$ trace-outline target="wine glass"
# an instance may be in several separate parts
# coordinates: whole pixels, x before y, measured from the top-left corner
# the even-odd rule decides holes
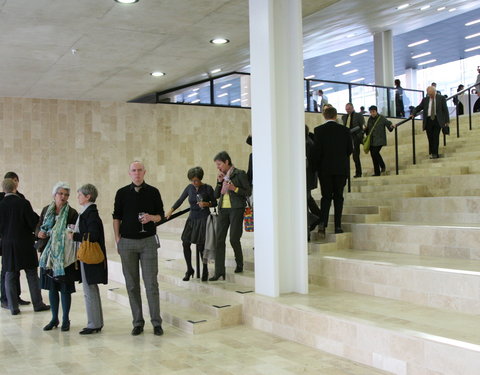
[[[196,195],[197,203],[203,202],[203,198],[201,194],[198,194]],[[200,208],[203,209],[203,207]]]
[[[138,218],[139,222],[141,222],[143,218],[144,214],[145,216],[146,214],[145,212],[142,212],[138,213]],[[140,233],[145,232],[143,223],[141,223],[141,228],[142,228],[140,232]]]

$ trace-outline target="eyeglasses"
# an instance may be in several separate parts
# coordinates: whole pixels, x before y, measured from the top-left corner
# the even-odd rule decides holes
[[[58,192],[55,194],[62,196],[66,196],[66,197],[70,196],[70,193],[64,193]]]

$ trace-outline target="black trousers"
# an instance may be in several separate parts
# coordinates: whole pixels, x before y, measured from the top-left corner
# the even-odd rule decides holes
[[[353,160],[355,164],[355,176],[361,176],[362,174],[362,170],[360,158],[360,153],[362,144],[361,141],[360,136],[354,135],[352,138],[353,146],[353,150],[352,154]]]
[[[217,220],[217,232],[215,260],[215,276],[225,274],[225,261],[226,243],[225,243],[229,226],[230,228],[230,243],[233,249],[237,266],[241,268],[243,267],[243,254],[240,240],[243,232],[243,222],[244,208],[222,208],[217,212],[219,212]]]
[[[427,117],[426,128],[425,128],[428,140],[429,146],[429,154],[432,155],[438,155],[439,143],[439,137],[441,128],[436,117],[433,121],[430,117]]]
[[[320,174],[320,178],[319,178],[322,196],[321,201],[321,211],[323,224],[324,228],[328,226],[329,215],[332,199],[334,203],[334,214],[335,228],[341,228],[341,220],[344,200],[343,195],[344,188],[347,180],[347,176],[339,175],[330,175]]]
[[[370,152],[374,169],[374,173],[377,177],[378,176],[380,175],[382,171],[385,171],[386,167],[380,152],[383,146],[370,146]]]
[[[473,108],[473,112],[480,112],[480,95],[477,100],[475,102]]]
[[[0,300],[5,303],[7,302],[6,285],[5,279],[6,275],[6,272],[2,266],[2,268],[0,276],[0,284],[1,289],[0,294]],[[16,289],[18,294],[18,298],[20,298],[21,291],[20,278],[20,273],[18,270],[15,274],[16,280],[15,278],[16,285]]]

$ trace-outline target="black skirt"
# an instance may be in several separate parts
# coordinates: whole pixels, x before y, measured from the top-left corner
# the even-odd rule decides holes
[[[189,217],[186,222],[184,229],[181,236],[182,241],[195,244],[204,244],[205,242],[206,225],[207,217],[196,219],[192,219]]]
[[[65,268],[65,276],[56,277],[54,278],[51,270],[47,270],[43,268],[40,269],[40,285],[42,289],[47,290],[51,290],[58,291],[62,293],[72,293],[76,292],[75,285],[74,281],[80,281],[80,271],[79,266],[76,262],[71,265]]]

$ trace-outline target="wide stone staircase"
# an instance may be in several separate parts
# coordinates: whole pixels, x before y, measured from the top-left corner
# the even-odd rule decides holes
[[[187,332],[195,334],[238,324],[244,324],[372,367],[371,375],[379,370],[383,373],[417,375],[480,375],[480,165],[480,116],[474,116],[473,131],[466,130],[467,119],[461,118],[462,138],[456,138],[454,122],[446,147],[440,146],[441,159],[428,160],[426,136],[416,129],[417,165],[412,164],[411,126],[398,129],[400,174],[395,176],[395,166],[393,134],[389,134],[389,145],[382,150],[389,175],[377,177],[364,177],[352,180],[351,193],[346,193],[343,220],[344,233],[335,235],[331,227],[327,228],[327,239],[316,242],[314,234],[309,245],[309,295],[291,293],[275,299],[254,294],[254,253],[252,233],[244,233],[242,240],[245,258],[245,272],[235,275],[231,248],[227,247],[227,281],[201,282],[195,277],[188,282],[182,281],[185,270],[180,237],[185,219],[178,219],[162,227],[159,267],[162,314],[165,321]],[[128,302],[118,257],[111,256],[109,262],[111,281],[109,297],[126,306]],[[362,155],[364,176],[372,175],[370,155]]]

